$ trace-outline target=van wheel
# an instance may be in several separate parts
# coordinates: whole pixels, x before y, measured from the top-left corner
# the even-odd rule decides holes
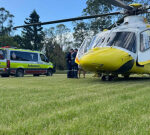
[[[33,74],[34,78],[35,77],[39,76],[39,74]]]
[[[2,74],[1,77],[9,77],[9,74]]]
[[[52,76],[52,70],[50,68],[48,71],[47,69],[47,73],[46,76]]]
[[[24,71],[22,69],[18,69],[16,72],[16,77],[23,77],[24,75]]]

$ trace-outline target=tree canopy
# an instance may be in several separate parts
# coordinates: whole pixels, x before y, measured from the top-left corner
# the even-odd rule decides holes
[[[0,7],[0,36],[9,35],[10,36],[12,29],[13,25],[13,21],[14,15],[12,15],[9,11],[2,7],[1,9]]]
[[[26,49],[37,50],[41,50],[43,46],[44,34],[42,30],[44,28],[39,25],[36,26],[32,26],[23,28],[22,34],[23,38],[23,44],[21,46]],[[24,22],[25,24],[38,23],[40,22],[40,17],[34,9],[33,11],[30,15],[28,19],[27,17]]]
[[[79,48],[86,37],[91,37],[96,34],[100,32],[104,29],[107,28],[119,18],[120,18],[120,15],[112,16],[101,17],[93,19],[86,20],[73,22],[74,25],[73,28],[69,28],[65,25],[63,24],[59,24],[54,27],[46,28],[48,29],[43,30],[43,27],[40,25],[36,26],[32,26],[23,28],[21,35],[17,35],[13,36],[12,33],[13,21],[14,15],[12,15],[9,11],[2,7],[0,9],[0,46],[16,46],[20,48],[35,50],[42,50],[50,60],[51,61],[55,64],[57,69],[65,69],[66,65],[65,64],[65,52],[69,48]],[[87,0],[86,2],[86,6],[83,10],[82,15],[93,15],[107,13],[115,11],[121,10],[121,8],[116,7],[111,4],[108,1],[110,0]],[[36,11],[37,10],[33,10],[29,16],[30,17],[26,18],[24,22],[25,24],[38,23],[40,22],[40,17]],[[125,4],[136,3],[149,4],[150,6],[150,1],[148,0],[124,0]],[[148,20],[150,23],[150,14],[143,14]]]

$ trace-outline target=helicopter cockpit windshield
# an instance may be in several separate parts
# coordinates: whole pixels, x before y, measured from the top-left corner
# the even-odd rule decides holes
[[[91,48],[90,44],[91,40],[92,39],[88,38],[84,40],[77,54],[78,59],[79,59]]]
[[[104,45],[105,42],[104,42],[109,32],[108,30],[107,32],[105,32],[98,34],[94,36],[92,37],[94,38],[88,38],[84,40],[78,52],[77,57],[80,59],[87,51],[96,47],[100,47]]]
[[[104,46],[105,45],[104,42],[105,44],[104,40],[105,41],[107,36],[109,35],[110,31],[105,31],[107,32],[103,32],[99,34],[98,34],[94,37],[92,43],[91,41],[92,46],[91,44],[92,48]]]
[[[104,43],[107,43],[107,46],[115,46],[123,48],[128,50],[129,51],[134,52],[132,53],[136,53],[136,36],[134,32],[112,32],[110,36],[108,37],[106,42]]]

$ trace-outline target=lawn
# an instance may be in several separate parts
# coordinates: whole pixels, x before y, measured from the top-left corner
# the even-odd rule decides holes
[[[97,78],[92,77],[92,75],[88,75],[86,79],[67,79],[65,74],[58,74],[51,77],[44,77],[46,76],[37,77],[27,76],[23,78],[17,78],[13,77],[9,78],[0,78],[0,135],[99,135],[146,135],[150,134],[150,79],[146,78],[145,79],[135,78],[129,80],[125,80],[121,79],[115,81],[109,82],[104,82]]]

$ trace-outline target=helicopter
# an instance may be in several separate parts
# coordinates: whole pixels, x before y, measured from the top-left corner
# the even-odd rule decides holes
[[[150,24],[148,24],[146,18],[140,15],[145,13],[149,13],[150,5],[144,5],[136,3],[127,5],[123,2],[119,0],[106,0],[113,5],[125,9],[122,11],[103,14],[98,15],[86,16],[79,17],[66,19],[47,22],[30,24],[14,27],[14,29],[23,27],[27,27],[37,25],[42,25],[58,23],[72,21],[87,19],[94,18],[111,15],[117,15],[121,14],[124,16],[109,28],[109,29],[99,33],[91,39],[89,38],[85,39],[80,48],[77,54],[75,62],[80,65],[84,70],[89,71],[96,73],[100,75],[103,81],[109,80],[110,81],[116,78],[121,74],[125,78],[129,78],[131,74],[150,74]]]

